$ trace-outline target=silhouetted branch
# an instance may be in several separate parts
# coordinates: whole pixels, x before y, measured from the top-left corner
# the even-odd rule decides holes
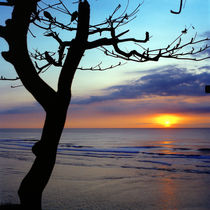
[[[35,62],[35,67],[36,67],[38,71],[37,70],[37,74],[43,73],[53,64],[48,63],[45,65],[41,67],[38,66],[37,62]],[[0,79],[0,80],[9,81],[16,81],[21,79],[19,77],[13,78],[9,78],[1,76]],[[11,86],[13,88],[17,86]],[[22,84],[21,86],[23,86]]]
[[[55,52],[49,52],[41,53],[37,50],[35,50],[35,54],[31,53],[32,58],[34,58],[36,60],[46,60],[48,63],[48,65],[61,66],[62,66],[62,62],[65,55],[64,56],[64,51],[66,47],[70,47],[72,42],[70,41],[62,41],[59,37],[57,33],[50,30],[51,31],[47,31],[44,35],[48,37],[51,37],[57,41],[59,45],[58,52],[58,60],[56,61],[52,56],[56,54]]]
[[[101,23],[93,25],[89,25],[89,35],[93,35],[99,33],[101,36],[103,32],[110,32],[110,38],[106,37],[97,39],[86,43],[86,49],[91,50],[89,49],[100,48],[107,55],[112,57],[117,58],[139,62],[154,61],[158,61],[160,57],[169,58],[180,59],[199,60],[192,56],[204,51],[209,47],[202,48],[201,50],[192,50],[181,53],[179,51],[184,48],[188,46],[198,44],[196,43],[207,41],[203,40],[195,41],[195,37],[189,42],[182,44],[182,36],[187,33],[190,27],[187,29],[185,28],[178,37],[165,48],[155,49],[153,50],[147,49],[139,44],[148,42],[150,37],[148,32],[146,32],[145,39],[125,38],[121,39],[122,36],[129,32],[129,30],[125,30],[117,35],[116,30],[122,25],[126,24],[134,18],[142,4],[138,4],[134,10],[128,14],[127,12],[129,1],[128,2],[125,9],[119,16],[115,16],[120,11],[121,5],[118,5],[107,19]],[[46,65],[63,66],[62,61],[64,57],[64,51],[66,47],[71,47],[72,41],[62,41],[58,34],[52,30],[52,26],[57,27],[71,31],[73,30],[77,30],[76,28],[72,28],[59,22],[49,14],[46,13],[44,18],[41,17],[40,20],[46,22],[48,25],[47,30],[44,35],[50,37],[51,37],[57,41],[59,45],[58,54],[58,60],[56,61],[52,56],[56,54],[52,53],[50,55],[47,51],[43,54],[39,54],[42,60],[46,60],[47,64]],[[128,42],[134,43],[139,46],[143,51],[132,50],[129,52],[122,50],[119,46],[120,43],[126,43]],[[63,6],[59,10],[65,14],[72,16],[73,13],[71,13],[61,0],[59,0],[59,5]],[[109,50],[104,47],[106,46],[112,46],[114,49],[114,51]],[[82,70],[83,69],[92,70],[93,67],[89,68],[77,68]],[[58,9],[55,4],[52,8],[54,9]],[[201,58],[202,59],[206,59],[209,57]],[[46,8],[50,8],[48,4]],[[42,12],[46,10],[43,8]],[[180,6],[182,7],[182,1]],[[75,12],[76,16],[78,14]]]
[[[70,27],[69,26],[72,21],[67,24],[64,24],[56,20],[56,18],[53,18],[51,14],[46,10],[51,9],[53,9],[57,11],[70,16],[72,17],[78,12],[71,13],[67,8],[62,1],[59,0],[59,2],[52,5],[48,4],[44,3],[46,2],[40,1],[47,7],[43,8],[40,5],[40,10],[37,12],[32,21],[36,26],[42,29],[49,30],[50,30],[54,27],[55,27],[69,31],[76,31],[77,29],[78,28]],[[42,22],[44,24],[48,26],[45,26],[41,25]],[[40,16],[40,15],[42,12],[44,16]],[[58,7],[60,4],[62,7],[63,8]],[[35,22],[35,20],[38,20],[38,22]],[[70,21],[70,18],[69,19]]]
[[[0,6],[14,6],[14,0],[7,0],[7,2],[0,2]]]
[[[53,5],[48,4],[43,1],[40,2],[47,7],[43,8],[39,5],[37,6],[40,8],[39,13],[45,11],[49,9],[53,9],[60,12],[64,12],[64,11],[59,9],[57,6],[62,4],[59,2],[60,3],[51,4]]]
[[[46,7],[45,8],[41,8],[37,14],[36,12],[36,17],[34,18],[32,22],[37,26],[43,29],[47,30],[51,30],[53,28],[51,27],[56,27],[69,31],[75,31],[78,29],[73,27],[69,27],[70,24],[75,20],[77,21],[78,12],[76,11],[72,13],[71,13],[65,5],[61,0],[58,1],[60,2],[52,5],[47,4],[42,1],[40,1],[46,5]],[[116,23],[115,28],[115,29],[131,21],[135,16],[141,4],[137,5],[137,6],[130,14],[124,13],[127,9],[129,2],[128,0],[128,3],[125,10],[124,10],[122,14],[117,17],[115,17],[116,12],[121,8],[121,5],[118,5],[117,7],[111,15],[106,20],[101,23],[93,25],[90,25],[89,34],[91,35],[96,33],[100,33],[100,34],[105,31],[110,31],[110,22]],[[65,24],[61,23],[54,18],[46,18],[45,14],[44,17],[39,15],[43,12],[44,13],[48,8],[56,10],[65,14],[71,16],[71,20],[69,24]],[[46,26],[40,25],[40,21],[48,25]],[[63,8],[55,7],[61,4]],[[38,23],[34,21],[35,19],[39,21]]]
[[[125,64],[126,63],[123,63],[119,62],[118,64],[107,66],[109,67],[101,67],[102,63],[101,61],[100,63],[95,66],[87,68],[85,67],[79,67],[76,69],[80,70],[84,70],[88,71],[86,70],[93,71],[104,71],[108,70],[121,66]]]
[[[64,9],[63,11],[65,14],[65,12],[70,15],[73,15],[71,13],[65,5],[61,0],[59,0],[60,4],[62,5]]]
[[[128,23],[133,20],[136,16],[135,16],[137,13],[139,9],[142,4],[138,4],[136,8],[130,13],[129,14],[127,13],[126,12],[128,8],[129,2],[129,0],[128,1],[127,5],[124,11],[119,16],[115,17],[115,15],[117,12],[121,7],[120,3],[115,9],[111,15],[105,20],[101,23],[96,24],[94,25],[90,25],[90,29],[89,33],[90,35],[98,33],[102,34],[102,32],[109,31],[111,31],[111,24],[113,24],[115,29],[119,28],[121,26]]]
[[[133,40],[129,40],[124,39],[123,41],[132,41],[142,49],[144,49],[140,51],[132,50],[130,52],[126,52],[120,49],[118,45],[118,43],[120,43],[116,37],[114,28],[111,32],[112,36],[114,52],[104,47],[106,45],[110,44],[111,42],[107,44],[107,43],[103,42],[106,43],[100,48],[104,53],[105,55],[110,56],[116,58],[120,58],[125,60],[129,60],[137,62],[156,61],[160,59],[158,58],[169,58],[187,60],[191,60],[198,61],[207,59],[210,57],[199,58],[195,58],[195,55],[205,51],[206,49],[210,48],[210,45],[206,45],[197,50],[192,47],[188,50],[187,47],[208,41],[210,40],[209,38],[202,39],[200,40],[196,40],[196,38],[197,32],[195,35],[191,40],[187,42],[182,44],[182,36],[187,33],[188,29],[183,30],[181,34],[172,42],[165,48],[153,49],[154,50],[147,49],[143,47],[137,42]],[[179,52],[183,49],[185,49],[185,51],[183,52]],[[149,38],[149,35],[145,36]],[[145,41],[147,40],[146,38]]]
[[[91,49],[96,48],[102,46],[109,45],[113,45],[124,42],[130,42],[143,43],[147,43],[145,42],[149,41],[149,34],[150,33],[146,32],[146,35],[144,40],[138,40],[134,38],[120,39],[122,40],[118,39],[118,38],[128,32],[130,30],[126,30],[128,31],[123,32],[120,34],[111,38],[103,38],[90,42],[87,43],[87,49]]]
[[[8,78],[1,76],[0,79],[2,81],[16,81],[21,79],[19,77],[13,78]],[[17,85],[15,86],[9,86],[12,88],[20,87],[24,85]]]
[[[129,13],[127,13],[129,2],[128,0],[125,8],[122,13],[117,16],[121,8],[120,4],[116,7],[109,17],[102,22],[98,24],[93,25],[89,25],[89,35],[93,35],[99,33],[101,36],[103,32],[110,32],[110,38],[106,37],[97,39],[92,41],[86,42],[85,49],[91,50],[89,49],[99,48],[107,55],[112,57],[117,58],[139,62],[153,61],[157,61],[161,57],[167,58],[184,59],[197,60],[199,59],[192,56],[197,54],[206,50],[209,46],[196,50],[193,48],[188,51],[180,53],[179,51],[184,48],[190,45],[194,45],[200,42],[205,41],[209,39],[195,41],[195,37],[189,42],[182,44],[182,36],[187,33],[189,28],[183,30],[181,34],[172,42],[165,48],[155,49],[153,50],[144,48],[140,43],[144,43],[148,42],[150,38],[148,32],[146,32],[145,39],[127,38],[120,38],[129,32],[129,30],[125,30],[117,35],[116,30],[121,26],[127,23],[136,17],[137,12],[142,4],[138,4],[136,8]],[[32,22],[39,27],[45,30],[44,36],[50,37],[57,41],[59,45],[57,52],[53,52],[45,51],[44,53],[40,53],[37,49],[33,55],[31,52],[31,57],[38,61],[46,61],[46,63],[40,67],[36,61],[35,65],[38,74],[46,71],[51,65],[63,67],[63,61],[65,56],[64,51],[68,47],[70,51],[73,41],[64,41],[60,38],[58,33],[53,30],[54,26],[69,31],[74,31],[79,30],[75,27],[70,27],[71,21],[69,24],[65,24],[61,23],[46,10],[51,9],[60,12],[72,18],[73,14],[76,16],[72,19],[77,21],[78,15],[78,11],[71,12],[63,2],[62,0],[58,0],[58,2],[51,5],[41,1],[44,7],[39,6],[39,10],[33,13],[32,14],[33,20]],[[119,43],[126,43],[128,42],[134,43],[139,46],[142,50],[132,50],[129,52],[125,51],[119,47]],[[0,34],[3,38],[5,28],[2,25],[0,28]],[[96,70],[96,68],[90,67],[92,68],[77,68],[83,70]],[[114,49],[114,51],[106,49],[105,46],[112,46]],[[182,7],[182,0],[180,3],[180,10]],[[43,22],[45,26],[41,25]],[[207,59],[207,57],[201,59]],[[101,67],[97,69],[101,70]],[[104,69],[110,69],[108,67]],[[56,59],[53,57],[56,56]],[[190,56],[192,57],[185,57]]]
[[[52,22],[51,20],[41,17],[39,18],[40,20],[41,21],[47,25],[47,27],[45,27],[35,22],[34,23],[36,26],[42,29],[46,30],[50,30],[54,27],[56,27],[64,30],[71,31],[76,31],[77,29],[78,28],[70,27],[69,26],[62,23],[54,19]]]
[[[38,74],[43,73],[53,64],[48,63],[41,67],[38,66],[37,62],[35,62],[35,66],[38,70],[37,74],[38,72]]]
[[[14,81],[19,80],[19,77],[13,78],[7,78],[2,76],[1,75],[0,80],[10,81]]]

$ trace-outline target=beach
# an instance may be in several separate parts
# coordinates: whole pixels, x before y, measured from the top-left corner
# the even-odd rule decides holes
[[[204,210],[210,209],[210,150],[210,129],[68,129],[64,131],[58,150],[58,154],[56,164],[51,178],[43,194],[43,210],[92,209],[123,209],[193,209]],[[31,153],[30,149],[33,144],[40,137],[40,130],[36,129],[28,130],[0,130],[0,181],[1,185],[0,192],[0,203],[18,203],[17,190],[22,179],[31,166],[34,157]]]

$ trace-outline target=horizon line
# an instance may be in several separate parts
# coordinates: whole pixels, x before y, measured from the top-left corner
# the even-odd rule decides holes
[[[140,128],[135,127],[131,128],[132,127],[121,127],[123,128],[117,127],[104,127],[98,128],[100,127],[93,128],[95,127],[74,127],[70,128],[64,128],[64,130],[67,129],[167,129],[165,130],[170,129],[210,129],[210,127],[149,127],[151,128],[147,127],[149,128],[139,127]],[[24,127],[16,128],[12,128],[8,127],[6,128],[0,128],[1,130],[4,129],[43,129],[42,127],[38,128],[33,127],[31,128],[22,128]]]

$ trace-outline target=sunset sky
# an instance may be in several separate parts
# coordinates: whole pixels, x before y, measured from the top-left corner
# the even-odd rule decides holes
[[[210,94],[205,94],[205,85],[210,85],[210,59],[198,62],[182,60],[160,59],[160,62],[153,62],[139,63],[129,62],[119,67],[106,71],[101,72],[97,71],[77,71],[74,80],[72,89],[73,95],[67,118],[66,127],[71,128],[163,128],[171,127],[178,128],[210,127]],[[127,36],[143,39],[147,30],[150,34],[152,40],[143,46],[146,48],[158,48],[165,47],[179,36],[185,28],[189,29],[188,33],[183,37],[183,42],[189,40],[197,33],[197,39],[202,39],[210,36],[210,1],[186,0],[186,3],[181,14],[177,15],[170,13],[170,9],[178,11],[179,7],[179,0],[145,0],[140,8],[137,18],[130,23],[123,27],[119,33],[130,28],[130,30]],[[23,87],[10,88],[11,85],[21,85],[20,81],[11,82],[7,81],[0,81],[0,128],[34,128],[42,127],[44,118],[44,113],[41,107]],[[111,14],[120,2],[123,11],[128,1],[118,0],[114,1],[108,0],[90,0],[91,10],[91,23],[101,22]],[[31,31],[38,37],[35,39],[28,33],[29,48],[32,53],[34,49],[38,49],[42,52],[49,51],[57,45],[51,38],[41,36],[44,31],[41,32],[32,26]],[[104,67],[117,64],[120,61],[109,57],[105,57],[103,53],[98,50],[87,51],[81,62],[80,66],[87,67],[94,66],[102,61]],[[40,76],[56,89],[59,68],[53,67]],[[0,56],[0,76],[4,76],[10,78],[16,77],[13,67],[9,64]],[[11,10],[8,8],[0,7],[0,24],[4,25],[5,18],[9,17]],[[131,0],[127,11],[132,11],[139,2],[135,0]],[[0,50],[7,50],[6,42],[0,39]],[[76,4],[68,3],[72,1],[66,1],[68,6],[74,11],[76,8]],[[210,56],[210,49],[208,49],[202,56]],[[69,34],[63,34],[63,38],[67,41]],[[132,48],[129,42],[129,46],[123,46],[125,50]]]

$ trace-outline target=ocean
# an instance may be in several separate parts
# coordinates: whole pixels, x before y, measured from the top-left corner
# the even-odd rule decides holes
[[[206,128],[200,129],[176,129],[165,128],[161,129],[65,129],[62,136],[58,149],[57,161],[51,178],[43,194],[43,210],[69,210],[73,209],[108,210],[128,209],[133,210],[149,209],[160,210],[181,209],[206,210],[210,208],[210,129]],[[31,151],[31,147],[40,137],[41,133],[41,129],[0,129],[0,203],[18,203],[17,190],[22,179],[31,166],[34,157]]]

